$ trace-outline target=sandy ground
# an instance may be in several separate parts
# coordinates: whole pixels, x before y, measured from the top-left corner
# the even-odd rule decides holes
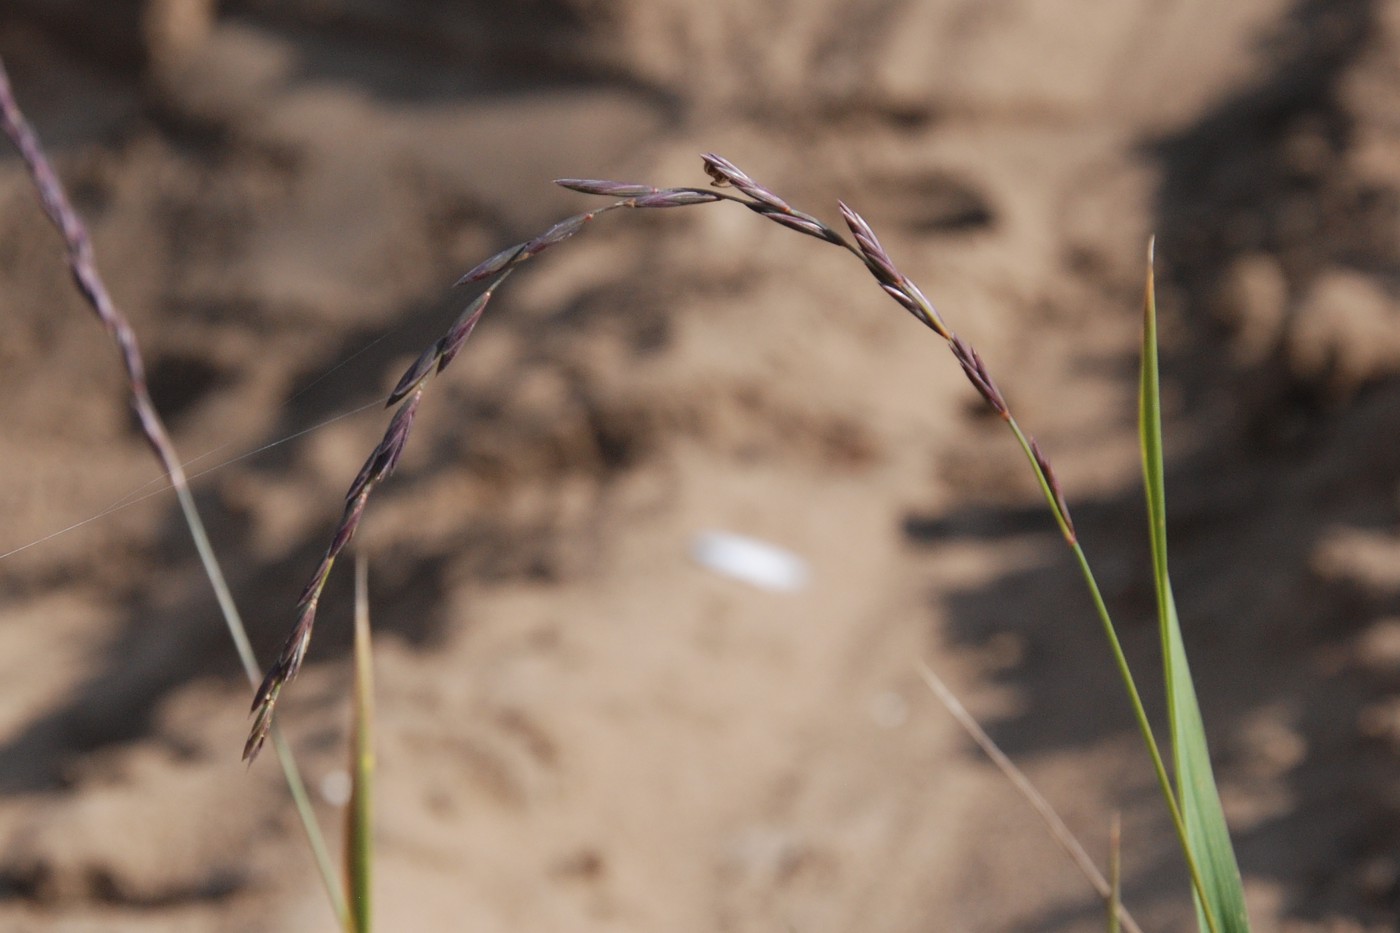
[[[594,202],[549,184],[562,175],[702,185],[699,152],[720,151],[798,205],[834,221],[839,197],[868,216],[897,260],[987,361],[1020,418],[1047,446],[1145,685],[1158,682],[1135,447],[1135,359],[1146,236],[1160,235],[1175,582],[1257,930],[1360,931],[1400,925],[1400,444],[1400,4],[1379,2],[1134,2],[542,0],[516,5],[387,0],[100,3],[23,0],[0,11],[0,56],[93,229],[101,268],[142,338],[156,395],[197,478],[198,498],[263,658],[272,656],[338,516],[340,496],[387,422],[376,402],[467,300],[450,283],[478,260]],[[360,540],[370,555],[379,688],[378,911],[381,930],[755,931],[1090,931],[1104,928],[1090,890],[1006,782],[977,754],[915,676],[922,659],[949,681],[1098,856],[1122,812],[1126,901],[1148,930],[1191,928],[1184,874],[1087,598],[1017,452],[936,339],[892,304],[850,258],[724,204],[608,217],[509,281],[461,356],[430,388],[400,472],[374,499]],[[272,759],[239,763],[248,694],[174,505],[129,423],[114,352],[74,292],[18,160],[0,153],[0,931],[327,930],[334,928]],[[307,669],[288,694],[281,717],[317,790],[345,767],[349,572],[335,574]],[[690,547],[709,528],[752,535],[795,551],[811,568],[805,589],[766,593],[696,565]]]

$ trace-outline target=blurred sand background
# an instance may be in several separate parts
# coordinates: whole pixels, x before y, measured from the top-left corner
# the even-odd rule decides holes
[[[198,499],[263,658],[271,658],[339,514],[340,497],[387,420],[372,404],[468,300],[451,282],[475,262],[596,201],[551,186],[561,175],[703,185],[699,152],[720,151],[795,204],[835,222],[837,197],[861,211],[955,329],[978,347],[1021,419],[1053,457],[1087,550],[1155,700],[1156,640],[1136,464],[1135,369],[1146,236],[1159,234],[1175,584],[1258,931],[1388,931],[1400,923],[1400,3],[1371,0],[1034,0],[533,0],[519,3],[364,0],[8,0],[0,10],[0,55],[94,233],[100,268],[142,338],[155,394],[195,472],[320,424],[320,428],[198,478]],[[401,469],[371,504],[365,528],[378,649],[380,929],[502,931],[1090,931],[1104,928],[1090,891],[1012,789],[970,746],[913,672],[921,658],[948,680],[1098,856],[1122,811],[1126,901],[1149,930],[1189,929],[1187,889],[1154,786],[1087,599],[1019,455],[937,340],[891,303],[850,257],[723,204],[677,211],[610,215],[510,280],[454,366],[431,385]],[[333,926],[272,758],[240,764],[249,694],[168,492],[0,559],[0,931],[329,931]],[[130,424],[116,355],[75,291],[17,158],[0,149],[0,554],[91,518],[156,475]],[[281,713],[315,787],[345,766],[349,571],[337,568],[307,667]],[[800,593],[765,593],[698,567],[688,548],[706,528],[756,535],[802,555],[812,576]]]

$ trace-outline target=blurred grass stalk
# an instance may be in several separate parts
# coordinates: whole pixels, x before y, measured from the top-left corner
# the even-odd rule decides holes
[[[1120,913],[1124,910],[1121,900],[1121,815],[1115,811],[1111,821],[1109,847],[1109,882],[1110,890],[1107,906],[1107,933],[1120,933]]]
[[[357,555],[356,566],[353,654],[354,658],[353,697],[350,760],[351,793],[346,815],[345,875],[349,899],[350,922],[346,928],[353,933],[369,933],[372,927],[373,789],[375,758],[373,743],[374,708],[371,633],[367,578],[367,563],[362,552]]]
[[[48,217],[63,237],[67,258],[76,285],[118,347],[128,380],[129,401],[140,430],[175,491],[186,524],[249,682],[256,687],[262,677],[244,626],[202,522],[183,467],[164,424],[149,395],[144,364],[135,332],[112,298],[96,266],[90,236],[84,222],[73,207],[34,130],[17,104],[4,62],[0,58],[0,123],[22,158]],[[344,925],[349,921],[346,903],[304,783],[290,749],[279,729],[273,731],[273,743],[320,876],[336,913]]]

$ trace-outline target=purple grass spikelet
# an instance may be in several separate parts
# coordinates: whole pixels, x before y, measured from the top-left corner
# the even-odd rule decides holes
[[[468,305],[446,334],[436,344],[439,356],[438,365],[439,373],[449,365],[479,322],[495,290],[510,274],[512,270],[507,269],[496,281]]]
[[[1010,413],[1004,398],[992,379],[977,351],[959,336],[955,335],[950,339],[950,348],[970,381],[987,402],[1003,420],[1010,420]]]
[[[901,285],[882,284],[879,286],[889,295],[915,317],[926,322],[922,310],[917,303]]]
[[[401,408],[397,411],[388,428],[381,445],[382,457],[372,481],[376,482],[389,478],[396,466],[404,449],[423,394],[423,387],[416,388]]]
[[[716,187],[732,186],[751,198],[783,213],[792,213],[792,209],[788,204],[769,189],[759,184],[728,160],[714,153],[707,153],[703,155],[705,170]]]
[[[765,216],[777,223],[801,233],[823,240],[831,241],[835,233],[825,224],[815,218],[809,216],[786,212],[759,211]]]
[[[554,184],[580,193],[618,198],[639,198],[659,193],[660,189],[647,185],[624,183],[605,180],[583,179],[566,179],[555,179]]]
[[[914,283],[899,271],[867,221],[844,202],[838,202],[840,211],[856,241],[857,247],[867,266],[882,288],[919,320],[946,340],[952,340],[951,333],[923,294]]]
[[[386,407],[392,406],[421,384],[433,370],[437,364],[441,354],[440,343],[435,343],[422,352],[401,378],[387,398]]]
[[[366,486],[354,497],[345,503],[340,521],[327,551],[327,555],[332,562],[342,552],[354,535],[362,518],[367,503],[370,486]],[[329,572],[328,566],[325,573]],[[324,576],[317,579],[323,580]]]
[[[526,244],[521,243],[501,251],[476,266],[456,281],[455,286],[477,281],[487,278],[514,264],[525,249]]]
[[[838,205],[843,218],[852,232],[862,255],[878,281],[885,285],[900,286],[906,281],[904,276],[898,271],[889,255],[870,226],[861,215],[852,209],[843,201],[839,201]]]
[[[321,588],[317,586],[311,597],[300,606],[298,622],[275,662],[256,691],[251,709],[254,716],[254,722],[243,750],[243,759],[251,764],[261,749],[272,723],[276,703],[285,684],[295,677],[303,663],[311,635]],[[320,582],[324,584],[324,576]]]
[[[686,206],[717,201],[722,199],[720,195],[714,192],[688,188],[659,189],[652,193],[633,199],[631,206],[639,208],[665,208]]]
[[[585,224],[593,219],[597,212],[582,213],[566,219],[555,224],[543,233],[525,243],[520,255],[513,261],[518,262],[531,257],[575,235]]]
[[[317,591],[320,581],[326,578],[330,571],[331,560],[323,558],[316,572],[306,585],[298,599],[296,605],[300,607],[304,605],[314,597]]]
[[[1035,438],[1030,438],[1029,445],[1036,463],[1044,478],[1054,500],[1056,510],[1063,524],[1062,529],[1067,542],[1072,546],[1077,543],[1077,536],[1073,522],[1059,482],[1049,460]]]

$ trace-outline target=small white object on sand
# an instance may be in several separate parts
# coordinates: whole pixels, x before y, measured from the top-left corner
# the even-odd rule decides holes
[[[323,800],[332,806],[342,807],[348,804],[351,796],[353,787],[350,775],[346,770],[336,770],[329,772],[322,777],[319,788]]]
[[[761,540],[729,532],[711,530],[696,534],[691,541],[691,555],[698,563],[715,572],[765,590],[776,592],[796,592],[805,588],[809,579],[809,570],[807,562],[792,552]]]

